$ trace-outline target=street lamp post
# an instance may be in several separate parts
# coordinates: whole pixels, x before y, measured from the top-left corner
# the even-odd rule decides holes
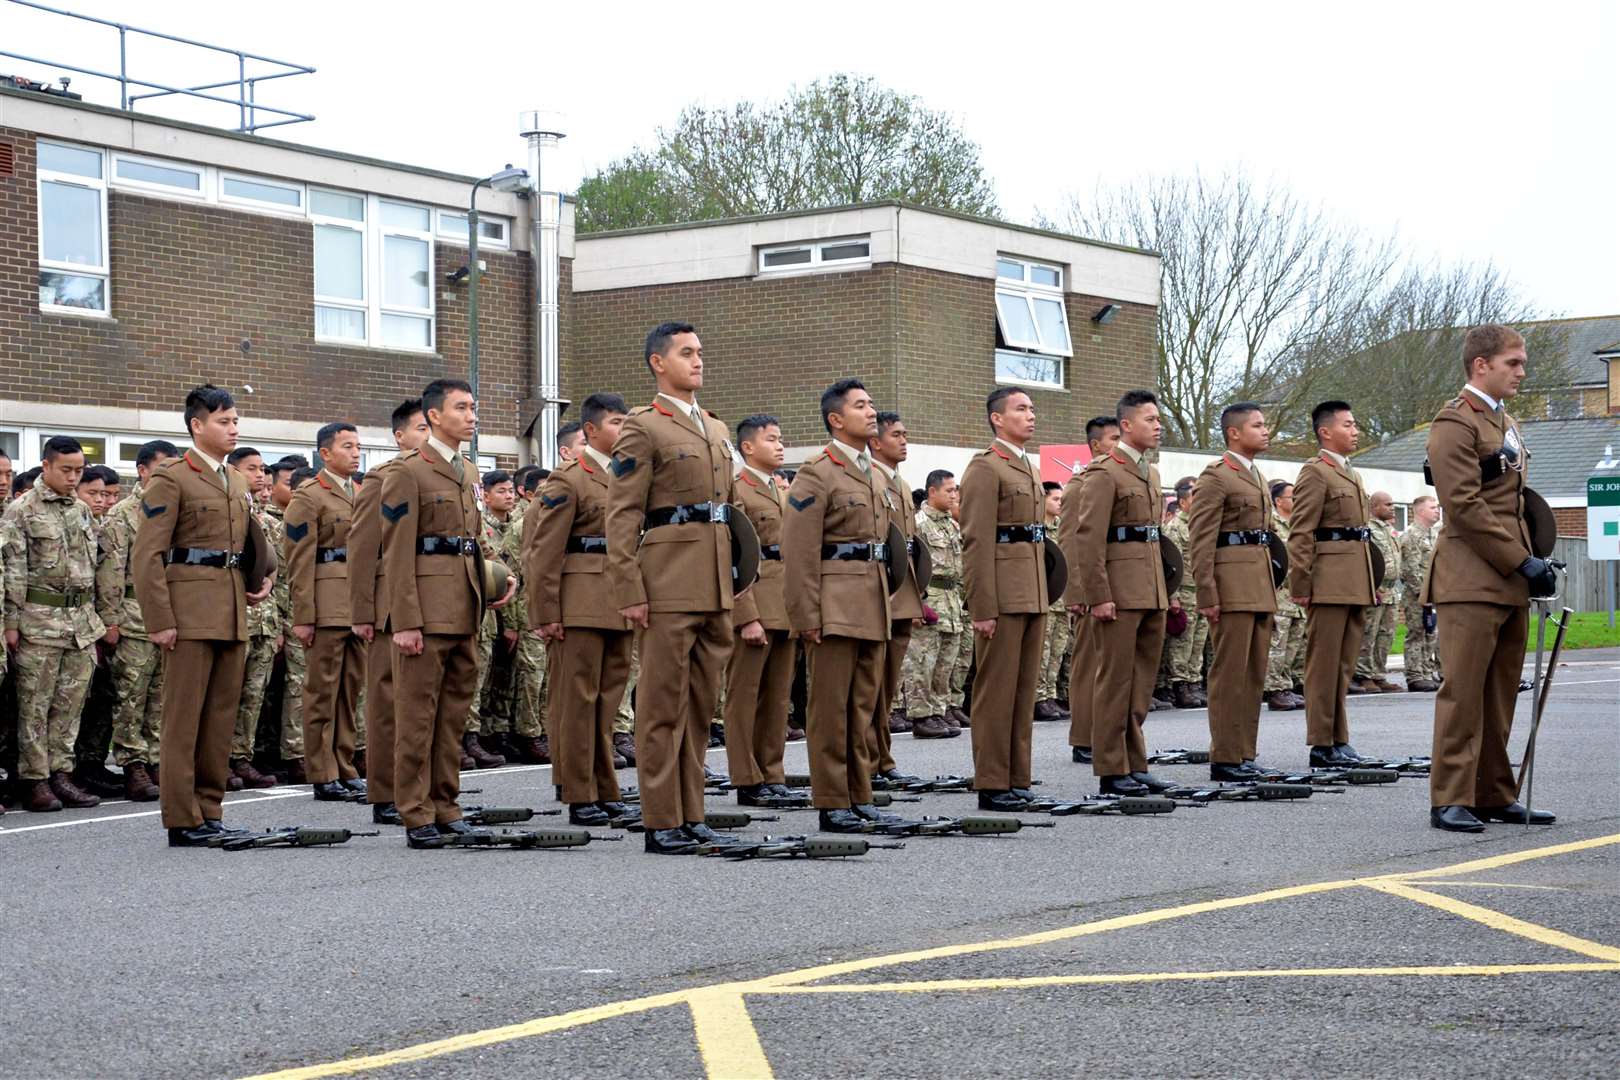
[[[478,346],[479,334],[478,294],[481,271],[479,257],[479,226],[476,202],[479,188],[486,185],[496,191],[510,192],[526,189],[528,180],[527,170],[508,165],[503,170],[474,183],[471,189],[467,219],[468,237],[468,315],[469,322],[468,355],[468,378],[476,408],[480,404]],[[474,463],[478,458],[478,430],[475,426],[470,446]]]

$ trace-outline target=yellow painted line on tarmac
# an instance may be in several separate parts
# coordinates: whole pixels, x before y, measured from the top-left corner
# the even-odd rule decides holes
[[[773,1075],[755,1026],[750,1018],[742,993],[732,990],[719,988],[691,993],[689,1001],[697,1045],[710,1080],[771,1080]]]
[[[1426,888],[1449,887],[1511,889],[1546,891],[1569,891],[1566,887],[1529,884],[1486,881],[1444,881],[1428,879],[1424,879],[1423,883]]]
[[[1471,920],[1500,931],[1604,961],[1620,962],[1620,949],[1571,935],[1448,896],[1415,888],[1393,881],[1367,882],[1367,887],[1422,904]]]
[[[1387,875],[1379,880],[1413,881],[1428,878],[1468,874],[1546,858],[1620,844],[1620,833],[1578,841],[1522,850],[1427,870]]]
[[[749,992],[774,995],[815,995],[883,993],[920,993],[993,990],[1011,990],[1063,986],[1279,978],[1367,977],[1499,976],[1528,973],[1620,972],[1620,963],[1586,962],[1540,964],[1446,965],[1353,968],[1251,969],[1187,972],[1118,973],[998,978],[927,980],[786,987]]]

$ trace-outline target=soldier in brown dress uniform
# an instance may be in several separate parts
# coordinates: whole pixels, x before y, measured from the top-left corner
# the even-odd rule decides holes
[[[868,757],[876,775],[892,783],[912,782],[919,778],[900,772],[892,755],[891,714],[896,708],[905,713],[900,698],[904,664],[914,627],[922,625],[923,602],[911,573],[890,598],[891,629],[877,709],[868,737]],[[898,413],[879,411],[876,418],[876,434],[867,442],[873,466],[883,485],[882,493],[891,520],[898,525],[909,549],[916,541],[917,526],[910,493],[898,471],[908,455],[908,431]]]
[[[1090,464],[1074,473],[1064,484],[1059,523],[1059,541],[1069,565],[1077,570],[1069,575],[1063,602],[1074,623],[1072,654],[1068,692],[1070,715],[1069,743],[1073,763],[1092,763],[1092,700],[1100,662],[1096,646],[1097,640],[1083,597],[1083,588],[1078,568],[1086,564],[1084,555],[1075,547],[1078,530],[1081,491],[1091,465],[1111,454],[1119,442],[1120,434],[1118,419],[1110,414],[1093,417],[1086,425],[1087,442],[1091,455]]]

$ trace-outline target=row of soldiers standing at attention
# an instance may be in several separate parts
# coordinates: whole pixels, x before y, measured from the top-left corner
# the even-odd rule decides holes
[[[252,642],[289,631],[305,658],[303,753],[317,798],[369,800],[375,821],[405,825],[410,847],[439,847],[467,829],[456,801],[480,681],[479,629],[527,584],[523,617],[509,643],[545,643],[553,778],[575,824],[602,824],[637,813],[619,799],[614,734],[637,648],[648,694],[637,695],[634,744],[648,852],[681,854],[722,840],[703,824],[704,758],[717,696],[725,685],[728,753],[742,803],[784,794],[781,762],[796,640],[805,652],[812,801],[825,831],[861,831],[886,815],[871,804],[874,776],[899,777],[888,738],[893,706],[907,690],[970,718],[978,805],[1010,812],[1030,805],[1032,722],[1058,703],[1041,693],[1065,651],[1053,621],[1075,628],[1068,695],[1074,761],[1091,763],[1103,795],[1166,789],[1148,770],[1141,723],[1149,710],[1172,600],[1163,558],[1160,478],[1150,459],[1162,432],[1154,394],[1132,390],[1093,436],[1095,459],[1058,493],[1042,484],[1026,448],[1036,432],[1032,398],[1018,387],[999,387],[986,401],[994,442],[971,460],[954,495],[949,474],[930,474],[925,509],[914,514],[896,470],[905,457],[905,430],[852,378],[832,384],[819,405],[830,440],[781,490],[781,426],[769,415],[750,416],[732,433],[698,405],[703,351],[694,327],[666,322],[649,334],[644,357],[659,389],[651,405],[630,409],[615,395],[593,394],[582,407],[582,446],[538,488],[536,505],[498,537],[461,447],[476,430],[476,404],[467,383],[439,379],[394,415],[400,453],[356,487],[360,445],[352,424],[328,424],[317,437],[322,469],[292,480],[279,520],[257,518],[251,491],[279,485],[282,461],[260,474],[238,446],[235,402],[215,386],[198,387],[185,402],[193,449],[147,460],[140,485],[108,524],[133,523],[121,582],[96,535],[91,499],[78,497],[83,452],[70,438],[51,439],[38,483],[5,513],[6,638],[28,706],[21,757],[30,800],[94,804],[70,779],[75,726],[97,641],[117,649],[126,631],[158,658],[145,689],[161,710],[150,764],[171,846],[202,846],[222,832],[221,801],[233,774],[244,780],[239,721]],[[1524,374],[1523,340],[1500,327],[1470,333],[1469,386],[1438,418],[1430,456],[1454,522],[1419,599],[1437,605],[1446,659],[1469,675],[1448,680],[1436,709],[1435,825],[1447,829],[1528,818],[1499,776],[1515,684],[1524,645],[1519,593],[1545,589],[1551,571],[1528,551],[1518,497],[1526,452],[1502,406]],[[1255,464],[1270,442],[1261,407],[1238,402],[1220,416],[1227,452],[1204,471],[1187,514],[1186,567],[1197,612],[1212,628],[1210,711],[1212,779],[1257,779],[1256,741],[1279,596],[1273,574],[1274,494]],[[1320,451],[1294,483],[1285,593],[1306,614],[1306,735],[1312,767],[1355,764],[1345,703],[1369,614],[1379,606],[1367,493],[1347,459],[1358,439],[1350,405],[1330,400],[1311,414]],[[968,702],[948,703],[963,641],[922,633],[929,664],[904,664],[911,635],[950,617],[954,565],[976,670]],[[1483,497],[1458,463],[1494,438],[1490,452],[1516,461],[1520,479]],[[940,578],[919,594],[910,558],[920,543],[945,549]],[[362,692],[372,709],[369,785],[356,769]],[[493,572],[504,548],[515,571]]]

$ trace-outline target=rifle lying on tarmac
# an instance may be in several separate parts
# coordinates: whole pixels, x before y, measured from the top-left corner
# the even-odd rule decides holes
[[[1190,803],[1206,803],[1226,801],[1274,801],[1308,799],[1315,791],[1333,789],[1319,789],[1308,783],[1284,783],[1259,781],[1228,784],[1213,784],[1201,787],[1193,786],[1177,786],[1162,792],[1162,796],[1179,801],[1185,800]]]
[[[1330,793],[1342,793],[1342,786],[1390,784],[1397,782],[1400,774],[1390,769],[1364,768],[1358,766],[1349,768],[1323,768],[1300,772],[1287,772],[1262,768],[1259,783],[1307,784]]]
[[[595,834],[584,828],[551,827],[531,830],[481,830],[444,837],[444,847],[465,848],[490,848],[505,847],[522,849],[563,848],[584,846],[593,841],[620,841],[621,837]]]
[[[978,816],[960,818],[924,818],[920,820],[868,821],[863,823],[862,832],[886,836],[935,836],[958,835],[971,836],[1002,835],[1015,833],[1026,827],[1035,828],[1055,828],[1054,822],[1027,822],[1017,818]]]
[[[1117,814],[1127,816],[1165,814],[1173,812],[1178,804],[1176,800],[1157,796],[1137,796],[1097,795],[1074,801],[1058,802],[1036,809],[1032,807],[1028,812],[1042,812],[1057,816]],[[1179,804],[1195,808],[1203,808],[1204,804],[1199,801]]]
[[[776,822],[781,820],[779,816],[754,814],[743,811],[711,811],[706,811],[704,824],[711,829],[720,830],[731,830],[745,828],[752,824],[762,822]],[[619,818],[611,823],[613,828],[626,830],[630,832],[645,832],[645,826],[639,818]]]
[[[969,793],[973,791],[974,777],[953,776],[938,776],[930,780],[917,779],[898,783],[881,777],[873,778],[872,785],[874,792],[897,792],[917,795],[931,793]],[[807,788],[811,786],[811,779],[808,774],[790,774],[785,777],[784,783],[790,787]]]
[[[871,849],[902,850],[905,843],[873,843],[860,837],[802,836],[764,836],[757,841],[719,845],[706,845],[699,850],[700,855],[723,858],[734,861],[762,858],[799,858],[816,859],[864,856]]]
[[[378,831],[359,832],[341,828],[307,827],[281,827],[261,833],[225,833],[209,839],[209,846],[234,851],[271,847],[311,847],[343,844],[355,836],[380,836]]]
[[[1210,761],[1209,751],[1180,748],[1171,748],[1165,750],[1155,751],[1148,756],[1147,760],[1149,764],[1163,765],[1186,764],[1206,764]]]
[[[525,822],[536,816],[553,816],[561,814],[561,809],[537,809],[528,807],[472,806],[462,806],[463,820],[467,825],[476,827],[515,824]]]

